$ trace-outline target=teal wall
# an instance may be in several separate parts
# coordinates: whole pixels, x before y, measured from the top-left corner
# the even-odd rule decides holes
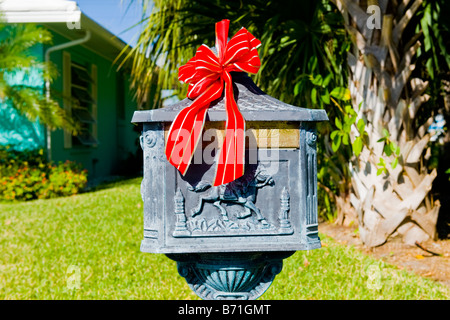
[[[20,151],[29,150],[33,150],[45,147],[45,132],[43,127],[38,122],[30,122],[25,117],[20,114],[7,102],[0,102],[0,145],[9,145],[14,149]],[[36,69],[32,69],[27,72],[20,70],[5,74],[6,81],[11,85],[24,85],[33,87],[43,92],[44,88],[44,83],[42,75],[40,71]],[[31,53],[41,61],[43,60],[43,48],[41,44],[33,48]]]

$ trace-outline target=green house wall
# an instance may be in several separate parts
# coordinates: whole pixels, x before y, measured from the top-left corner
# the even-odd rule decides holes
[[[69,160],[81,163],[89,173],[89,178],[98,178],[122,173],[126,160],[139,151],[138,132],[134,131],[130,120],[135,109],[136,105],[129,90],[129,77],[116,70],[117,68],[112,61],[93,51],[81,45],[77,45],[65,49],[52,52],[50,58],[57,68],[59,75],[51,84],[51,94],[62,106],[63,80],[63,52],[67,51],[71,56],[72,60],[97,65],[97,139],[99,143],[95,146],[73,146],[69,148],[64,148],[64,132],[60,129],[51,132],[51,159],[56,162]],[[37,122],[33,123],[16,114],[11,107],[0,105],[0,144],[5,145],[15,144],[17,149],[29,149],[46,148],[46,129]],[[71,41],[61,35],[54,32],[52,46]],[[43,57],[46,49],[51,46],[40,46],[34,51],[37,56]],[[31,80],[44,90],[45,86],[41,76]]]
[[[128,78],[116,71],[117,67],[109,60],[81,45],[78,45],[61,50],[52,53],[50,59],[56,65],[58,70],[62,70],[63,51],[67,51],[71,56],[72,60],[97,65],[97,138],[99,142],[97,146],[74,146],[70,148],[64,148],[64,135],[63,130],[56,130],[51,133],[52,157],[53,161],[64,161],[68,159],[81,163],[89,172],[90,177],[102,177],[112,175],[122,171],[121,167],[129,156],[137,152],[138,134],[133,131],[133,125],[129,122],[136,107],[129,90]],[[63,77],[59,76],[51,85],[51,91],[63,93]],[[69,40],[60,35],[55,33],[53,39],[53,45],[68,42]],[[118,89],[123,90],[118,93]]]

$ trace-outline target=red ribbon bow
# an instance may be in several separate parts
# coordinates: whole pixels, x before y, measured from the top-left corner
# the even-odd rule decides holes
[[[234,99],[232,81],[230,72],[235,71],[255,74],[259,70],[260,60],[256,49],[261,45],[260,41],[244,28],[239,31],[227,42],[229,25],[230,21],[226,19],[216,23],[216,41],[217,57],[210,48],[205,45],[199,47],[194,57],[189,60],[187,64],[179,68],[179,80],[189,84],[187,97],[195,100],[191,105],[180,111],[170,127],[165,151],[168,161],[178,169],[184,176],[190,164],[196,147],[200,140],[205,120],[206,112],[211,102],[219,98],[225,89],[225,102],[227,118],[225,136],[218,160],[216,173],[214,181],[214,186],[228,183],[242,176],[244,172],[245,150],[245,121]]]

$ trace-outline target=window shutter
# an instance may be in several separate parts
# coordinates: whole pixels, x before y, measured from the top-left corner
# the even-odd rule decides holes
[[[93,100],[91,110],[92,110],[91,114],[95,121],[96,122],[92,124],[92,135],[95,140],[98,141],[98,124],[97,109],[98,95],[97,88],[98,80],[97,71],[97,67],[94,63],[91,66],[91,76],[92,80],[91,89],[91,95]],[[98,145],[94,145],[95,148]]]
[[[72,107],[71,104],[71,57],[69,52],[63,51],[63,107],[66,112],[70,117],[72,113],[71,110]],[[72,148],[72,133],[64,129],[64,148]]]

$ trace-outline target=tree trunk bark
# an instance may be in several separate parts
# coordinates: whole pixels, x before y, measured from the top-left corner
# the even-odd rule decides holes
[[[412,244],[436,237],[436,224],[440,205],[438,201],[434,201],[429,193],[436,175],[436,169],[429,173],[423,163],[423,156],[427,148],[430,137],[426,130],[432,122],[432,118],[418,128],[414,128],[414,119],[420,106],[430,98],[424,92],[428,84],[417,78],[411,79],[411,73],[414,69],[413,59],[420,44],[418,35],[404,42],[402,38],[403,31],[423,0],[393,2],[388,5],[388,0],[373,1],[341,0],[333,0],[345,18],[347,30],[353,42],[353,50],[348,53],[348,63],[350,70],[349,86],[354,110],[358,113],[358,119],[364,119],[367,136],[363,149],[358,157],[353,157],[350,164],[352,179],[352,194],[349,201],[357,212],[360,236],[364,244],[370,247],[382,245],[391,237],[400,236],[407,243]],[[369,5],[376,5],[381,15],[371,14],[365,13]],[[360,134],[354,127],[352,141]],[[380,19],[380,29],[376,28],[377,24],[372,21]]]

